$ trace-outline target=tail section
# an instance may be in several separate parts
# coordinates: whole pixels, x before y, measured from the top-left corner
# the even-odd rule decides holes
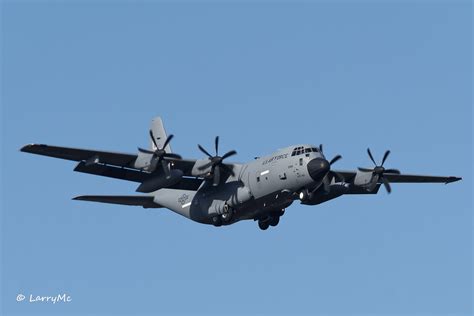
[[[188,190],[178,190],[166,188],[154,192],[154,198],[153,200],[156,204],[169,209],[183,216],[195,221],[202,223],[210,224],[210,219],[207,215],[207,210],[202,212],[201,206],[199,200],[196,196],[196,191]]]

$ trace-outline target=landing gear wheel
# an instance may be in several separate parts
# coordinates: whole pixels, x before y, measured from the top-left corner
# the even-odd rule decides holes
[[[212,222],[214,226],[218,227],[222,225],[222,221],[220,217],[221,216],[215,216],[212,218]]]
[[[279,222],[280,218],[279,216],[275,216],[271,218],[269,222],[270,225],[273,226],[277,226]]]
[[[266,221],[259,220],[258,223],[259,228],[262,230],[264,230],[268,229],[269,225],[269,223],[270,222]]]

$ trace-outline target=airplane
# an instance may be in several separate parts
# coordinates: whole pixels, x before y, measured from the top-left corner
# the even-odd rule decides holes
[[[174,135],[167,136],[161,117],[157,117],[152,120],[149,132],[150,142],[150,149],[138,148],[138,154],[132,154],[35,144],[26,145],[20,150],[24,152],[70,160],[78,162],[74,171],[140,183],[136,190],[144,195],[85,195],[72,198],[76,200],[138,206],[145,208],[166,208],[198,223],[213,225],[217,227],[230,225],[243,220],[256,220],[261,231],[278,225],[281,217],[292,203],[298,200],[304,205],[317,205],[344,195],[365,194],[377,194],[382,184],[390,194],[392,183],[449,183],[461,180],[461,177],[402,174],[398,169],[386,169],[384,165],[390,153],[388,149],[384,154],[380,164],[376,163],[371,151],[367,148],[367,153],[374,166],[370,168],[358,168],[354,171],[348,171],[332,169],[332,165],[343,157],[337,155],[328,161],[324,154],[322,145],[299,144],[287,147],[265,156],[259,157],[245,164],[225,162],[226,159],[237,154],[235,149],[219,155],[219,137],[215,138],[214,147],[216,153],[212,154],[199,144],[198,149],[206,156],[200,159],[185,159],[171,150],[170,142]]]

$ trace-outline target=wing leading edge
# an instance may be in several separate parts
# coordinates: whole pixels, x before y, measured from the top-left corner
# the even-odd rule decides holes
[[[84,161],[92,163],[100,163],[132,168],[133,168],[133,164],[138,155],[132,154],[103,151],[65,147],[53,146],[42,144],[30,144],[21,148],[21,151],[24,152],[46,156],[75,161]]]
[[[438,176],[424,175],[402,174],[384,173],[384,177],[391,183],[444,183],[446,184],[462,180],[462,177],[448,176]],[[343,176],[346,181],[350,181],[354,179],[358,171],[345,171],[333,170],[337,173]],[[381,183],[381,181],[378,182]]]

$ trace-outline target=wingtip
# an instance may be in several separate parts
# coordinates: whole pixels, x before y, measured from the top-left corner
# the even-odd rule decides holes
[[[21,152],[36,153],[31,151],[32,148],[44,148],[48,147],[48,145],[42,144],[31,143],[26,145],[24,145],[20,150]]]
[[[26,145],[25,145],[22,147],[20,149],[21,152],[27,152],[27,149],[30,148],[36,144],[31,143]]]
[[[456,182],[462,180],[462,177],[456,177],[452,176],[454,177],[449,177],[445,183],[446,184],[453,183],[451,182]]]

